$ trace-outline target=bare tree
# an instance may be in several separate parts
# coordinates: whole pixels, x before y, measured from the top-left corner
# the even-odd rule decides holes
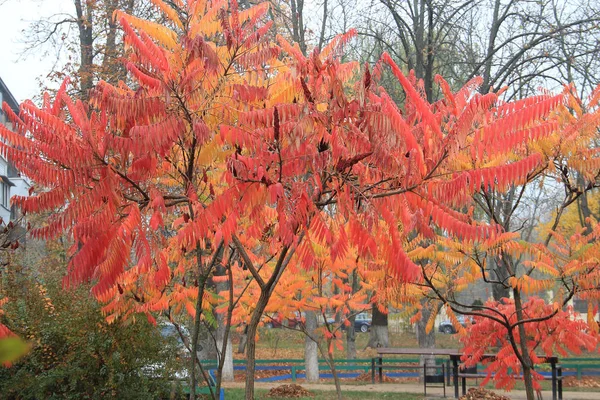
[[[514,96],[523,96],[535,91],[538,85],[576,81],[581,89],[590,90],[598,71],[598,45],[600,36],[598,4],[588,0],[545,0],[533,2],[520,0],[417,0],[408,1],[391,0],[372,0],[368,5],[364,4],[362,15],[354,18],[352,24],[357,26],[361,35],[368,39],[369,49],[374,47],[372,43],[377,42],[399,62],[423,81],[424,90],[429,100],[436,100],[440,94],[434,92],[433,80],[436,74],[441,74],[452,84],[459,87],[475,76],[483,76],[482,91],[487,92],[490,88],[508,85],[515,88],[509,93]],[[570,75],[565,67],[571,62]],[[558,51],[563,46],[564,52]]]
[[[51,83],[61,82],[68,75],[78,87],[80,97],[84,99],[97,80],[101,79],[114,83],[126,78],[125,68],[118,60],[123,54],[123,41],[119,40],[121,33],[113,17],[115,10],[123,10],[130,14],[147,17],[152,15],[150,5],[144,0],[73,0],[71,12],[53,14],[32,22],[24,35],[23,42],[25,46],[22,55],[24,57],[41,50],[51,50],[56,58],[53,70],[46,74]]]

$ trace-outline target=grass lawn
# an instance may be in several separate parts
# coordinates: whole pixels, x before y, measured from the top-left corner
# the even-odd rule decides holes
[[[257,359],[303,359],[305,337],[302,332],[290,329],[277,329],[259,328],[259,339],[257,343]],[[419,348],[415,333],[409,330],[401,331],[390,327],[389,338],[391,347]],[[375,350],[366,347],[369,337],[369,333],[357,332],[356,337],[357,358],[371,358],[377,354]],[[459,334],[452,335],[436,332],[436,348],[461,348],[462,344],[459,340]],[[339,342],[341,349],[336,348],[334,352],[337,359],[346,359],[346,353],[344,349],[346,338],[345,332],[341,332]],[[585,358],[599,358],[600,354],[597,350],[590,353],[585,352],[580,355],[573,355],[570,357]],[[241,354],[234,354],[235,359],[246,358]],[[585,361],[577,361],[577,363],[585,363]],[[562,362],[568,361],[561,357]],[[407,358],[416,358],[412,356]]]
[[[376,392],[378,393],[362,391],[343,391],[343,399],[361,399],[378,398],[404,400],[422,400],[423,396],[418,394],[404,393]],[[335,391],[310,391],[316,396],[312,397],[302,397],[297,399],[316,400],[332,400],[337,399]],[[239,400],[244,399],[244,389],[227,389],[226,394],[227,400]],[[257,389],[254,396],[258,399],[266,399],[268,391]]]
[[[257,359],[278,359],[293,358],[302,359],[304,356],[304,347],[305,337],[302,332],[289,329],[273,329],[263,328],[259,330],[259,339],[257,343]],[[418,343],[414,332],[396,332],[390,330],[389,338],[390,340],[390,347],[418,347]],[[356,337],[357,358],[371,358],[377,354],[373,348],[365,349],[369,338],[369,333],[365,333],[357,332]],[[461,344],[458,340],[459,336],[436,333],[436,347],[441,348],[460,348]],[[345,350],[335,349],[335,358],[346,359]],[[340,344],[345,345],[346,335],[342,331]],[[234,358],[243,358],[243,355],[236,354]]]

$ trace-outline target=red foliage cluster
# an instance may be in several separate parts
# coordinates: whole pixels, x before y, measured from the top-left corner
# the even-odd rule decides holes
[[[516,337],[517,346],[520,346],[522,339],[526,341],[529,351],[529,356],[535,365],[543,364],[545,356],[567,356],[568,352],[579,355],[583,350],[592,351],[596,348],[599,338],[598,334],[590,329],[586,321],[581,320],[571,307],[564,309],[556,309],[554,304],[547,304],[543,299],[532,297],[523,306],[524,320],[518,321],[513,300],[505,299],[501,302],[489,301],[485,303],[486,317],[474,316],[475,323],[468,327],[468,334],[461,339],[464,345],[462,360],[467,367],[475,366],[479,361],[486,365],[487,378],[481,384],[485,385],[491,378],[497,388],[512,389],[516,380],[520,379],[521,371],[521,363],[508,338],[508,329],[512,329]],[[534,386],[539,389],[540,374],[533,371]],[[524,325],[526,337],[522,338],[517,328],[519,324]],[[497,353],[493,359],[484,358],[484,354]],[[544,318],[553,314],[553,318]]]

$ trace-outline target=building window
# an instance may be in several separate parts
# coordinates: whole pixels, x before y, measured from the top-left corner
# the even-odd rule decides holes
[[[582,299],[574,299],[573,304],[574,311],[578,313],[587,314],[588,310],[588,300]],[[595,309],[599,304],[592,301],[592,305]]]
[[[11,162],[7,162],[7,177],[11,178],[12,177],[18,177],[20,176],[19,172]]]
[[[10,191],[10,187],[3,182],[1,184],[0,182],[1,190],[1,198],[0,200],[3,206],[8,209],[9,207]]]

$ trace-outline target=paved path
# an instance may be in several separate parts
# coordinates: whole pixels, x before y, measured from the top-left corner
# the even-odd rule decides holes
[[[384,383],[386,384],[341,385],[343,391],[352,391],[406,393],[423,393],[423,386],[416,384],[400,384]],[[564,391],[563,387],[563,400],[600,400],[600,392],[582,392]],[[336,387],[332,384],[320,384],[298,383],[307,390],[334,391]],[[525,391],[520,390],[516,390],[509,392],[504,392],[500,390],[495,390],[496,393],[505,395],[511,399],[519,400],[526,399]],[[292,383],[290,382],[255,382],[255,388],[268,390],[279,385]],[[432,394],[432,398],[441,398],[443,393],[441,388],[428,388],[428,394]],[[224,383],[223,388],[244,388],[244,382],[235,382],[233,383]],[[551,391],[542,391],[543,400],[551,400],[552,396]],[[446,387],[446,394],[448,398],[452,398],[453,394],[453,387]],[[371,398],[376,398],[375,393]]]

